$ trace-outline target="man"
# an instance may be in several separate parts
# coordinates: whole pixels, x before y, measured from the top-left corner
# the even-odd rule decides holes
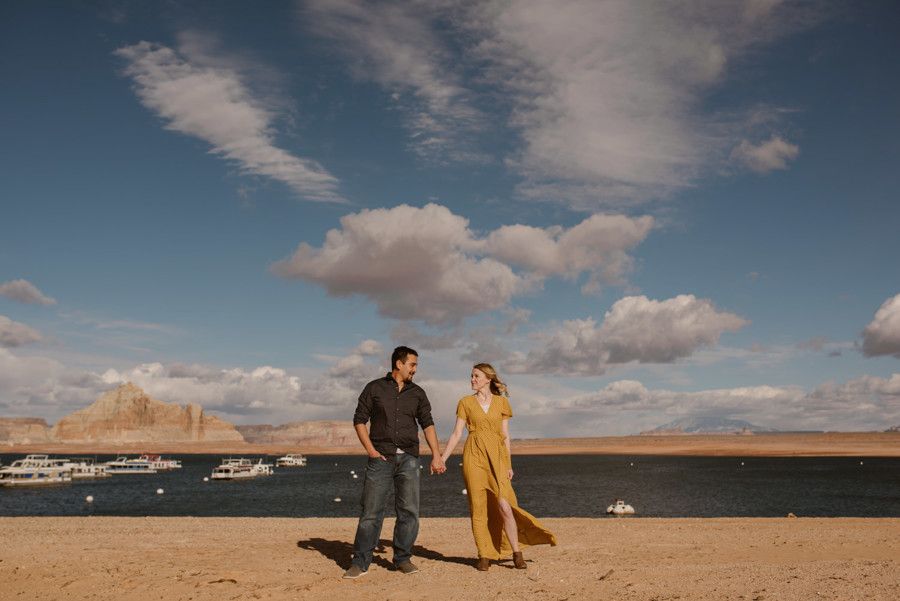
[[[385,376],[369,383],[361,393],[354,417],[354,426],[358,436],[369,457],[366,469],[361,512],[353,548],[352,564],[342,577],[353,579],[366,574],[371,563],[374,549],[380,537],[387,498],[393,484],[397,516],[393,537],[393,563],[398,570],[405,574],[414,574],[419,570],[411,561],[411,550],[418,533],[420,480],[418,425],[423,429],[427,443],[432,452],[431,473],[443,473],[446,469],[441,459],[429,401],[424,390],[412,381],[418,365],[417,351],[401,345],[394,350],[391,358],[392,371]],[[365,426],[371,420],[370,430]]]

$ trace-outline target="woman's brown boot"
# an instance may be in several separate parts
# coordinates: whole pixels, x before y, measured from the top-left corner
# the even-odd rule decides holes
[[[488,571],[490,563],[490,558],[479,558],[477,565],[477,571]]]
[[[516,569],[527,569],[527,566],[523,556],[523,552],[514,552],[513,557],[514,565]]]

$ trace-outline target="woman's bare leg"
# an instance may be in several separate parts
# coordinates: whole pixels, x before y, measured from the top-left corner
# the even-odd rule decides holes
[[[503,519],[505,531],[513,552],[519,552],[517,529],[515,519],[509,503],[504,499],[499,499],[498,503],[500,512]]]

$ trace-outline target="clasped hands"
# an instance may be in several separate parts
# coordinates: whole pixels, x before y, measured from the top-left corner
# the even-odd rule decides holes
[[[446,464],[440,456],[434,456],[431,462],[430,469],[431,474],[442,474],[446,472]]]

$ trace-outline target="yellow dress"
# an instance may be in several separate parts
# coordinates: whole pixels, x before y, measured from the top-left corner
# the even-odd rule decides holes
[[[463,397],[458,403],[457,416],[465,421],[469,433],[465,445],[463,455],[463,474],[466,485],[473,532],[479,558],[498,559],[512,555],[512,549],[505,532],[498,504],[500,498],[505,499],[511,507],[517,526],[520,550],[531,545],[542,544],[557,545],[555,536],[532,515],[518,507],[516,497],[507,473],[511,463],[502,432],[502,421],[513,416],[508,400],[502,396],[494,395],[487,413],[482,408],[474,395]]]

